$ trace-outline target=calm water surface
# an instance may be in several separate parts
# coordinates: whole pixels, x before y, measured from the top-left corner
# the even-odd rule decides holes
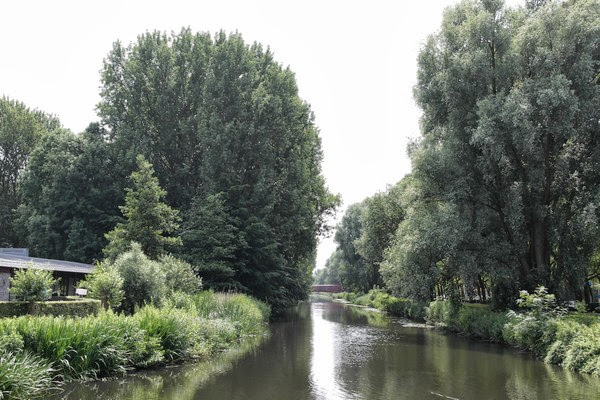
[[[600,399],[600,379],[569,372],[557,367],[546,365],[530,356],[499,345],[472,341],[426,328],[407,325],[402,321],[387,318],[378,313],[330,302],[301,304],[285,321],[272,324],[271,335],[257,343],[248,343],[244,347],[224,354],[211,362],[180,366],[135,374],[119,380],[72,384],[59,397],[71,399],[232,399],[236,400],[301,399],[478,399]]]

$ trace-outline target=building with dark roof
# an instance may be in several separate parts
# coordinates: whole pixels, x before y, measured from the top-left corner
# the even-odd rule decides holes
[[[0,249],[0,301],[5,301],[10,299],[9,291],[10,285],[10,279],[16,269],[29,268],[35,268],[53,271],[54,278],[59,280],[52,293],[59,295],[75,295],[75,290],[78,282],[94,269],[93,265],[60,260],[49,259],[30,257],[23,254],[28,254],[27,249]]]

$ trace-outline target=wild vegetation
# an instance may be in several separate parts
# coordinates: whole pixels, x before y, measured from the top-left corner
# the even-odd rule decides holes
[[[422,112],[421,136],[408,147],[413,172],[388,189],[349,207],[336,229],[337,248],[315,278],[318,283],[341,283],[347,291],[359,292],[337,295],[346,300],[386,311],[390,314],[434,323],[461,334],[507,344],[532,352],[549,363],[561,365],[572,370],[600,375],[599,317],[584,314],[587,302],[593,310],[598,304],[591,299],[590,280],[598,280],[600,239],[600,170],[597,164],[600,159],[599,125],[600,5],[597,1],[528,1],[524,7],[509,8],[500,1],[464,1],[446,10],[440,31],[429,37],[418,57],[418,78],[414,93]],[[561,302],[578,300],[578,314],[568,313],[556,305]]]
[[[96,378],[122,374],[127,370],[208,357],[219,351],[238,344],[244,337],[263,334],[270,310],[267,305],[241,294],[222,294],[205,291],[192,295],[179,293],[170,298],[164,307],[158,308],[152,305],[143,306],[134,315],[116,314],[111,311],[102,311],[98,315],[80,318],[45,316],[26,316],[0,320],[0,391],[5,398],[27,399],[42,395],[58,383],[67,380]]]
[[[600,332],[600,315],[586,314],[583,306],[577,313],[569,313],[558,305],[554,295],[548,293],[546,288],[538,287],[534,293],[521,292],[518,311],[495,311],[485,304],[462,304],[441,300],[436,300],[429,303],[420,303],[407,299],[397,298],[380,289],[374,289],[365,294],[347,292],[330,294],[333,299],[340,299],[358,305],[376,308],[390,315],[428,323],[459,334],[482,340],[506,344],[520,349],[529,351],[549,364],[556,364],[574,371],[600,376],[600,344],[597,339]]]
[[[394,186],[348,208],[334,235],[338,246],[316,278],[318,283],[341,283],[347,290],[365,292],[378,285],[396,296],[426,303],[438,297],[456,300],[490,301],[495,310],[514,306],[520,289],[531,291],[542,284],[560,300],[592,300],[589,281],[598,279],[600,173],[598,131],[600,95],[599,74],[600,6],[597,1],[532,1],[521,7],[509,8],[501,1],[464,1],[446,10],[440,30],[431,36],[420,50],[415,98],[422,111],[421,136],[408,147],[413,171]]]
[[[269,302],[277,312],[305,297],[310,284],[318,236],[329,230],[326,221],[340,200],[327,190],[321,171],[322,154],[319,136],[310,107],[299,96],[293,72],[276,62],[272,53],[259,44],[246,44],[240,34],[194,33],[184,28],[178,33],[147,32],[127,46],[117,41],[102,64],[99,119],[78,135],[64,129],[56,119],[5,98],[0,103],[0,246],[29,247],[32,255],[90,263],[107,258],[112,261],[134,241],[140,244],[147,256],[154,260],[169,252],[193,265],[207,288],[245,292]]]

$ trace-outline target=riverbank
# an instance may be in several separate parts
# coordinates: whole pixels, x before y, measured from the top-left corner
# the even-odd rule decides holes
[[[384,313],[357,306],[347,306],[338,302],[324,300],[317,302],[303,302],[269,325],[270,334],[257,337],[260,343],[237,355],[238,350],[255,341],[250,340],[205,362],[184,363],[173,367],[151,369],[129,374],[122,378],[64,385],[60,395],[47,400],[114,399],[125,400],[158,399],[195,400],[214,399],[262,400],[267,399],[398,399],[417,400],[438,398],[442,395],[463,400],[500,399],[521,400],[572,399],[596,399],[600,390],[600,380],[589,375],[572,373],[566,369],[546,365],[530,355],[493,343],[470,340],[459,335],[447,334],[437,329],[423,329],[405,326],[404,321],[390,318]]]
[[[421,322],[425,321],[440,328],[465,336],[504,344],[530,352],[547,363],[561,366],[573,371],[586,373],[600,377],[600,317],[588,314],[553,314],[517,313],[513,311],[503,312],[491,311],[487,305],[479,304],[463,304],[456,308],[446,301],[434,301],[428,304],[417,303],[407,299],[396,298],[380,290],[373,290],[366,294],[344,293],[332,294],[331,299],[340,299],[355,304],[373,307],[395,316],[412,319]]]
[[[196,295],[179,294],[170,298],[164,307],[145,306],[129,317],[107,311],[95,316],[81,318],[32,316],[0,319],[0,398],[27,399],[44,396],[50,391],[58,390],[62,381],[85,380],[123,375],[129,370],[146,368],[178,363],[189,360],[207,360],[226,349],[236,346],[246,338],[264,334],[270,313],[269,306],[245,295],[233,294],[219,294],[207,291]]]

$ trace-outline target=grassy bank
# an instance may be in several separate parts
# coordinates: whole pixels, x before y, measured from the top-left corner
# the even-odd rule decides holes
[[[236,344],[245,337],[263,334],[269,315],[269,307],[245,295],[204,292],[194,295],[175,294],[164,307],[145,306],[130,316],[103,311],[96,316],[80,318],[45,316],[28,316],[0,319],[0,398],[27,399],[42,395],[56,387],[62,381],[77,379],[92,379],[123,374],[128,370],[179,362],[192,359],[205,359]]]
[[[463,304],[457,307],[446,301],[434,301],[428,304],[420,304],[407,299],[396,298],[380,290],[372,290],[367,294],[343,293],[333,294],[333,298],[342,299],[355,304],[377,308],[392,315],[430,323],[459,334],[479,339],[501,343],[532,352],[547,363],[562,366],[571,370],[600,376],[600,316],[586,314],[562,314],[522,312],[497,312],[490,310],[486,304]]]
[[[589,373],[596,376],[600,376],[600,318],[594,315],[578,314],[551,316],[536,316],[531,313],[495,312],[483,305],[464,305],[458,308],[454,307],[448,302],[434,301],[429,306],[427,312],[428,322],[437,323],[452,331],[483,339],[507,344],[522,349],[530,351],[548,363],[559,365],[574,371]]]
[[[375,308],[388,313],[393,316],[407,318],[421,322],[425,322],[426,312],[426,304],[415,302],[411,300],[392,296],[382,290],[373,289],[366,294],[360,294],[345,292],[339,293],[335,293],[331,296],[335,299],[341,299],[354,304]]]

